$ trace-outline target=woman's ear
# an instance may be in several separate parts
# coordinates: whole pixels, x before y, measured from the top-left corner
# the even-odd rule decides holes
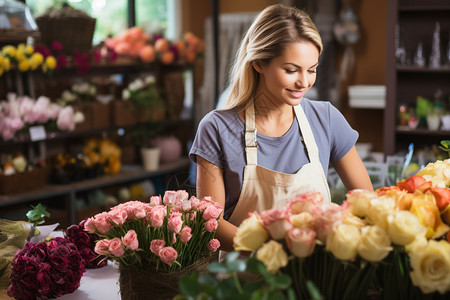
[[[252,64],[253,68],[259,73],[262,73],[261,62],[257,60],[255,61],[253,61]]]

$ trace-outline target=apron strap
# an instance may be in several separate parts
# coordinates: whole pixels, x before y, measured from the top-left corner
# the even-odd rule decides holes
[[[247,165],[257,165],[257,130],[255,124],[254,102],[252,101],[245,111],[245,123],[246,121],[245,130],[245,138],[246,148],[245,146]]]
[[[295,106],[294,109],[300,128],[301,133],[303,137],[308,155],[311,162],[320,162],[319,157],[319,153],[318,149],[313,133],[302,108],[300,103],[299,105]]]

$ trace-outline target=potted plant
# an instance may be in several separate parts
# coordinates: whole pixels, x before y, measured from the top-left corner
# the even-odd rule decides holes
[[[128,87],[122,91],[122,97],[124,101],[130,100],[132,104],[133,110],[138,122],[159,121],[163,120],[165,117],[165,104],[160,89],[156,86],[155,76],[151,75],[144,78],[138,78],[129,83]]]
[[[149,171],[153,171],[158,169],[159,165],[160,155],[160,150],[155,142],[155,138],[159,133],[162,129],[161,125],[149,123],[138,123],[133,129],[132,134],[133,140],[135,144],[139,149],[141,156],[142,162],[145,170]]]

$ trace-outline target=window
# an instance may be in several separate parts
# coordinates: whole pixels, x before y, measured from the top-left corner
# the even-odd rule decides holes
[[[131,24],[135,24],[143,28],[149,33],[158,33],[170,38],[176,38],[179,33],[178,27],[179,25],[179,13],[180,9],[178,4],[181,0],[134,0],[136,20],[128,20],[128,4],[131,0],[69,0],[65,1],[51,0],[25,0],[35,18],[56,3],[66,2],[74,8],[85,11],[89,15],[97,19],[96,26],[94,34],[93,43],[96,44],[102,41],[109,35],[114,36],[125,30]]]

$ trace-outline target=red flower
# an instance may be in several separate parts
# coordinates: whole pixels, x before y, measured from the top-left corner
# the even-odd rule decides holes
[[[422,176],[418,175],[414,175],[404,180],[405,181],[399,182],[397,183],[397,187],[410,193],[412,193],[420,186],[426,182],[426,181]]]

